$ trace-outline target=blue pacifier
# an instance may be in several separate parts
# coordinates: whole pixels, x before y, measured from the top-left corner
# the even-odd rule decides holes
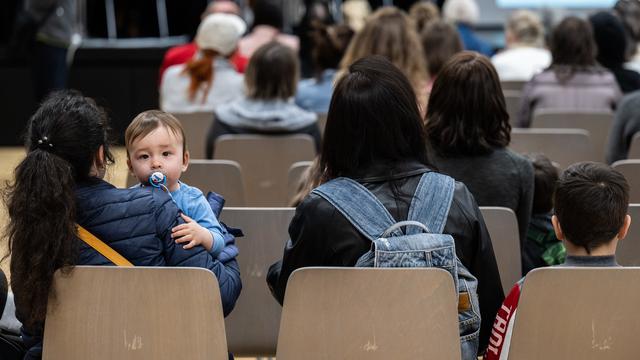
[[[167,179],[165,175],[163,173],[159,172],[153,172],[149,177],[149,183],[151,186],[163,189],[167,187],[165,185],[167,180]]]

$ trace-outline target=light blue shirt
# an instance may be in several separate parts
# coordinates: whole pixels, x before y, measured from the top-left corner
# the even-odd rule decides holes
[[[300,81],[297,88],[297,93],[295,99],[295,103],[300,107],[306,110],[318,113],[327,113],[328,111],[333,90],[333,82],[336,71],[335,69],[328,69],[323,71],[320,80],[314,79],[305,79]]]
[[[219,254],[223,247],[225,242],[222,233],[222,228],[215,216],[210,206],[201,190],[181,182],[179,182],[180,186],[178,190],[170,193],[178,207],[184,214],[191,218],[201,226],[209,230],[213,237],[213,244],[210,252],[215,256]]]

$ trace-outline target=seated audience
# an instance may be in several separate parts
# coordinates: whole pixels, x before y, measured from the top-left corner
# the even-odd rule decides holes
[[[626,56],[627,62],[624,67],[637,72],[640,72],[640,1],[632,0],[618,0],[614,7],[614,13],[619,16],[624,25],[627,42]]]
[[[292,31],[300,40],[299,58],[302,78],[309,78],[315,75],[315,70],[312,55],[314,44],[314,37],[317,29],[330,26],[335,24],[328,2],[325,0],[311,0],[306,2],[305,12],[299,23],[293,27]]]
[[[192,59],[193,56],[198,52],[198,48],[196,42],[191,42],[186,44],[175,46],[167,50],[165,54],[159,70],[159,85],[161,83],[164,73],[170,66],[183,64]],[[201,20],[203,20],[209,15],[216,13],[226,13],[240,16],[240,9],[236,3],[230,0],[217,0],[210,2],[201,16]],[[244,72],[244,68],[246,67],[246,61],[238,61],[241,59],[234,53],[230,60],[233,64],[238,72]]]
[[[355,32],[359,32],[364,26],[367,19],[372,11],[371,6],[367,0],[349,0],[347,1],[342,1],[341,8],[344,18],[344,23],[351,27]]]
[[[440,11],[436,4],[429,2],[419,1],[414,3],[411,7],[409,11],[409,15],[413,20],[416,26],[417,33],[421,33],[424,28],[431,22],[440,19]]]
[[[609,136],[608,144],[606,152],[606,159],[607,163],[611,164],[616,161],[627,159],[632,139],[636,134],[640,134],[640,91],[636,91],[624,97],[620,102],[617,109],[612,127]]]
[[[558,176],[558,170],[547,157],[541,154],[534,154],[527,156],[532,162],[534,168],[535,180],[534,194],[531,220],[527,232],[527,237],[524,244],[523,254],[528,260],[529,267],[523,269],[523,275],[534,269],[539,267],[557,265],[563,263],[566,255],[566,250],[562,244],[556,237],[553,229],[551,220],[553,209],[553,197]]]
[[[402,72],[381,56],[374,56],[361,59],[350,65],[336,86],[329,109],[324,139],[315,181],[320,184],[339,177],[347,177],[363,185],[379,199],[396,221],[407,219],[409,207],[418,183],[424,173],[434,171],[428,162],[424,128],[411,84]],[[311,266],[354,266],[359,258],[371,249],[371,241],[357,229],[330,203],[318,194],[312,193],[302,200],[289,227],[290,240],[286,243],[282,260],[272,265],[268,271],[267,281],[275,298],[282,304],[289,275],[296,269]],[[491,319],[498,309],[499,303],[503,297],[501,284],[490,238],[478,207],[472,195],[462,183],[455,181],[453,198],[443,233],[453,235],[456,252],[463,265],[477,278],[480,313],[482,318]],[[491,324],[483,322],[480,332],[480,350],[487,344]]]
[[[618,266],[615,255],[618,242],[625,238],[632,219],[627,214],[629,202],[629,187],[623,175],[603,164],[585,162],[572,165],[561,174],[554,197],[555,213],[552,218],[553,228],[558,239],[562,240],[566,248],[567,256],[561,267],[613,267]],[[486,360],[506,359],[508,355],[513,327],[522,286],[526,286],[526,278],[522,278],[513,288],[505,300],[495,319],[491,339],[485,356]]]
[[[480,16],[480,11],[476,0],[447,0],[444,4],[442,10],[444,19],[455,24],[462,40],[465,50],[475,51],[487,56],[491,56],[494,52],[492,45],[479,37],[473,30],[473,26],[477,23]]]
[[[277,1],[271,0],[254,0],[251,8],[253,11],[253,24],[250,33],[240,40],[238,52],[240,57],[247,59],[251,58],[256,50],[269,42],[274,41],[289,47],[297,54],[300,47],[300,42],[297,36],[282,33],[284,25],[283,12]]]
[[[515,11],[510,17],[505,28],[505,35],[506,49],[495,55],[491,59],[501,81],[528,81],[536,74],[547,68],[551,62],[551,55],[549,51],[544,48],[544,29],[540,19],[533,11]]]
[[[319,25],[314,31],[312,37],[313,43],[312,58],[314,66],[315,77],[311,79],[305,79],[300,81],[298,85],[295,101],[297,105],[306,110],[318,113],[327,113],[333,89],[334,78],[341,60],[350,41],[354,33],[347,25],[339,25],[329,26]]]
[[[218,279],[224,314],[230,313],[241,291],[239,268],[234,256],[221,263],[201,246],[186,250],[174,241],[169,230],[183,223],[179,210],[168,193],[151,186],[128,189],[118,189],[103,180],[108,164],[113,162],[107,135],[107,116],[93,101],[75,92],[60,92],[52,95],[43,103],[30,120],[26,135],[26,156],[15,170],[15,179],[4,192],[9,216],[7,231],[10,253],[11,288],[14,292],[17,318],[23,323],[22,337],[28,350],[25,360],[41,358],[44,325],[48,299],[53,291],[52,282],[54,272],[59,269],[68,272],[76,265],[113,265],[106,257],[82,240],[78,232],[78,225],[83,227],[136,266],[178,266],[199,267],[211,270]]]
[[[640,89],[640,73],[624,68],[627,43],[623,25],[619,19],[614,15],[608,12],[599,12],[589,17],[593,31],[597,49],[597,62],[611,71],[615,76],[618,84],[623,93],[627,93],[636,90]]]
[[[238,74],[229,61],[229,57],[233,54],[237,47],[238,41],[245,30],[245,24],[239,17],[229,14],[213,14],[204,19],[198,29],[195,41],[199,49],[198,54],[185,64],[171,66],[165,71],[160,90],[160,108],[167,112],[181,113],[200,112],[212,112],[218,105],[226,103],[243,95],[242,75]]]
[[[444,67],[435,81],[429,101],[426,119],[426,129],[431,161],[441,171],[466,185],[480,206],[501,206],[510,208],[515,212],[518,221],[520,248],[524,248],[524,242],[531,215],[534,187],[534,170],[529,160],[507,148],[510,142],[510,127],[498,76],[488,58],[474,52],[464,52],[454,56]],[[523,258],[523,268],[527,268],[526,258]]]
[[[424,54],[430,79],[426,90],[430,93],[434,82],[438,74],[448,60],[454,55],[462,51],[463,49],[459,34],[454,26],[442,20],[434,20],[425,26],[420,35],[421,41],[423,46]]]
[[[213,114],[215,119],[207,137],[206,152],[207,158],[213,158],[216,139],[221,135],[230,134],[265,134],[270,135],[299,134],[308,134],[314,138],[317,151],[320,145],[320,133],[317,122],[317,114],[299,108],[293,101],[298,80],[299,68],[297,57],[290,48],[275,42],[271,42],[258,49],[250,61],[245,76],[246,95],[218,107]]]
[[[553,110],[564,110],[585,111],[596,110],[613,111],[622,94],[614,76],[610,71],[596,64],[595,56],[596,52],[592,29],[588,21],[575,17],[567,17],[554,29],[550,41],[552,60],[551,66],[540,74],[534,76],[524,87],[518,119],[518,126],[523,127],[529,127],[535,111],[544,109]]]

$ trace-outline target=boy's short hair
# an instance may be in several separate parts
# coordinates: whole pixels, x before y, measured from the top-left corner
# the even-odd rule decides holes
[[[623,224],[627,213],[629,202],[629,186],[623,175],[605,164],[590,162],[582,162],[570,166],[562,173],[558,182],[555,194],[555,212],[566,240],[577,246],[583,246],[588,253],[595,248],[611,241],[619,231]]]
[[[183,154],[185,154],[187,150],[187,143],[183,127],[179,120],[169,113],[159,110],[148,110],[137,115],[128,126],[125,132],[125,144],[127,152],[127,156],[130,156],[129,151],[134,141],[147,135],[160,126],[165,126],[175,137],[182,139],[183,149]]]
[[[550,212],[553,208],[553,199],[557,181],[559,177],[558,170],[548,158],[541,154],[534,153],[526,156],[531,160],[534,170],[534,193],[532,210],[532,214],[541,214]]]

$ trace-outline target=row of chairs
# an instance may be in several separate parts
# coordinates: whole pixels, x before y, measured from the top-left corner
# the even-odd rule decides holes
[[[290,277],[278,328],[276,357],[281,360],[296,359],[460,359],[456,293],[451,275],[442,269],[303,268],[296,271]],[[54,278],[55,302],[50,300],[45,327],[43,359],[203,359],[227,359],[227,350],[234,350],[225,330],[217,281],[212,273],[203,269],[169,268],[76,267],[69,276],[57,272]],[[640,268],[548,268],[536,270],[528,275],[520,299],[508,354],[513,359],[637,359],[636,335],[640,328],[640,321],[635,310],[640,299]],[[247,329],[261,325],[254,320]],[[235,308],[234,314],[246,309]]]

